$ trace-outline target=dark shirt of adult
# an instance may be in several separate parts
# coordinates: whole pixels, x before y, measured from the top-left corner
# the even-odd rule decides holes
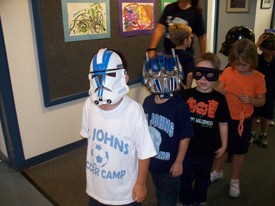
[[[206,50],[206,37],[204,24],[202,16],[201,9],[191,5],[192,1],[190,0],[184,1],[180,0],[174,3],[168,4],[165,8],[161,17],[153,33],[149,48],[156,48],[158,44],[164,33],[165,33],[165,38],[164,43],[165,51],[169,51],[175,47],[172,43],[169,38],[168,28],[170,24],[177,23],[182,23],[186,24],[191,27],[193,32],[199,39],[200,49],[200,53],[204,53]],[[187,51],[193,54],[193,50],[192,45]],[[150,57],[154,56],[153,50],[149,55]]]

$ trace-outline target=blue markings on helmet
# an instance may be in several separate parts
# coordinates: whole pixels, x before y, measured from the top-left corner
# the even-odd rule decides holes
[[[174,70],[174,63],[173,59],[169,58],[166,58],[166,67],[165,67],[167,72],[170,72]]]
[[[105,50],[103,54],[101,63],[98,63],[97,61],[98,55],[97,53],[93,60],[93,67],[94,71],[93,72],[95,75],[101,75],[101,83],[100,81],[98,77],[99,76],[96,76],[96,82],[98,89],[98,94],[99,100],[102,100],[103,96],[103,93],[104,89],[103,85],[105,85],[106,77],[107,68],[109,63],[110,58],[113,52],[108,50]]]
[[[157,60],[158,62],[160,70],[161,69],[165,69],[165,57],[161,55],[162,56],[158,56]]]
[[[95,76],[95,80],[97,87],[100,87],[101,84],[98,78],[98,76]]]
[[[160,91],[161,93],[162,89],[161,85],[158,79],[154,79],[155,84],[159,93]]]
[[[156,58],[152,58],[154,59],[150,59],[147,66],[148,66],[147,69],[148,70],[152,70],[152,72],[158,73],[160,70],[159,65]]]
[[[104,52],[104,53],[102,57],[102,61],[101,62],[103,63],[99,63],[97,62],[98,54],[96,54],[96,55],[93,59],[93,70],[95,70],[91,72],[98,74],[106,74],[108,64],[111,56],[113,52],[108,50],[107,50],[105,51]]]
[[[170,86],[171,91],[172,90],[175,90],[174,82],[174,78],[170,78],[169,82]]]
[[[150,61],[147,61],[145,66],[147,71],[151,70],[151,72],[157,73],[161,71],[162,70],[166,72],[170,72],[174,70],[176,65],[178,64],[174,64],[177,63],[176,60],[170,57],[166,57],[162,55],[161,55],[154,58],[148,60]]]

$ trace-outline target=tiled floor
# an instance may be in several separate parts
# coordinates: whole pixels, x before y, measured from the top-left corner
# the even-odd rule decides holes
[[[33,186],[29,181],[24,178],[20,172],[14,171],[11,167],[10,168],[6,162],[0,160],[0,205],[3,206],[52,206],[52,204]]]

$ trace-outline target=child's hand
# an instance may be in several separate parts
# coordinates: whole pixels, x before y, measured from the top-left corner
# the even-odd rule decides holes
[[[222,147],[217,150],[215,152],[216,156],[215,154],[215,158],[217,158],[217,159],[221,157],[222,155],[223,157],[224,152],[225,154],[226,148]]]
[[[265,34],[263,33],[264,34],[260,35],[256,44],[256,47],[259,47],[263,41],[267,38]]]
[[[242,94],[244,95],[239,95],[239,98],[241,102],[247,104],[251,104],[251,99],[248,95]]]
[[[172,176],[173,177],[177,177],[181,175],[182,175],[183,170],[182,163],[176,162],[175,161],[170,170],[170,172]]]
[[[134,201],[138,202],[139,203],[143,202],[145,199],[147,195],[147,189],[146,184],[142,184],[136,183],[133,188],[132,196]]]

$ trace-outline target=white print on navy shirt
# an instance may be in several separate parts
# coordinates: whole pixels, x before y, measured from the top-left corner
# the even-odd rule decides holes
[[[105,179],[119,179],[123,178],[126,173],[126,171],[125,170],[115,171],[105,170],[103,167],[107,165],[110,158],[108,151],[105,149],[104,145],[108,145],[109,147],[113,147],[117,152],[121,152],[125,155],[129,155],[129,145],[123,141],[116,137],[107,133],[100,129],[95,129],[94,128],[92,137],[91,137],[94,143],[91,149],[91,158],[92,162],[91,162],[87,160],[86,163],[86,169],[91,172],[95,175]]]
[[[157,130],[159,129],[167,133],[167,134],[170,138],[173,137],[174,131],[174,123],[170,121],[170,120],[163,116],[158,114],[152,113],[151,119],[149,121],[149,129],[154,145],[155,148],[157,152],[157,154],[155,157],[155,158],[163,160],[169,160],[170,158],[170,153],[165,151],[160,151],[160,147],[162,140],[161,133]]]

